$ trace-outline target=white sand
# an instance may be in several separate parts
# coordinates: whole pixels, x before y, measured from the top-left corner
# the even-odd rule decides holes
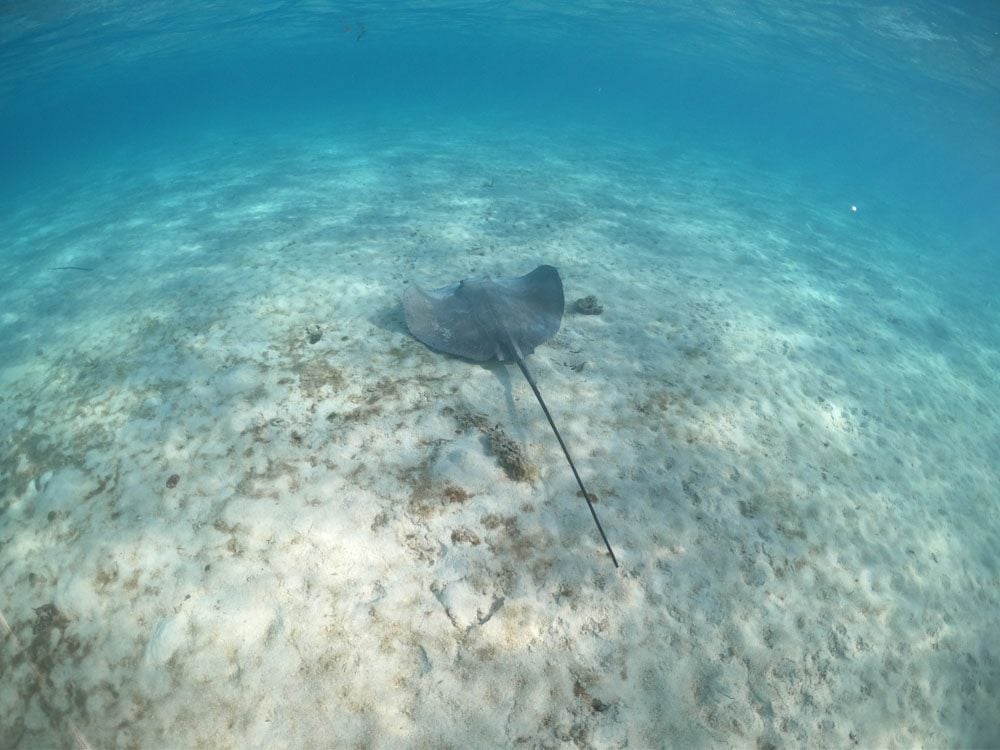
[[[850,195],[826,195],[817,175],[779,175],[675,153],[536,135],[522,142],[468,132],[371,133],[364,140],[204,145],[178,163],[160,155],[93,175],[92,183],[40,192],[0,217],[9,255],[0,291],[0,562],[2,611],[13,632],[0,632],[0,747],[73,746],[73,728],[96,747],[820,747],[942,747],[997,743],[1000,676],[996,616],[1000,610],[999,323],[949,302],[942,267],[914,277],[898,259],[948,239],[907,237]],[[542,414],[517,370],[470,364],[433,353],[407,335],[396,297],[408,282],[441,285],[476,274],[521,275],[543,261],[560,267],[569,300],[595,293],[605,308],[600,317],[567,313],[560,333],[529,361],[586,481],[623,568],[614,570]],[[484,415],[525,446],[541,474],[534,484],[509,480],[474,430],[460,430],[454,412],[465,408]]]

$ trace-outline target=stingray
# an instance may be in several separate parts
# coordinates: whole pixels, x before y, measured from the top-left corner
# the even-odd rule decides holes
[[[561,448],[586,501],[594,521],[615,566],[618,562],[596,513],[591,499],[565,443],[524,360],[536,347],[552,338],[559,329],[564,310],[564,296],[562,282],[557,269],[544,264],[524,276],[513,278],[466,279],[456,284],[427,291],[415,285],[407,288],[401,297],[407,326],[414,337],[434,350],[479,362],[496,359],[502,362],[512,360],[517,364],[532,390]]]

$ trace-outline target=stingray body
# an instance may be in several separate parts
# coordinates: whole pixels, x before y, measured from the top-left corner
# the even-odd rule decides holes
[[[413,336],[433,349],[475,361],[514,360],[530,386],[562,449],[614,564],[619,565],[594,509],[590,494],[586,489],[567,448],[524,360],[537,346],[553,337],[559,329],[564,309],[563,285],[558,272],[553,266],[543,265],[522,277],[494,279],[470,279],[439,289],[425,290],[417,286],[408,287],[401,297],[407,325]]]

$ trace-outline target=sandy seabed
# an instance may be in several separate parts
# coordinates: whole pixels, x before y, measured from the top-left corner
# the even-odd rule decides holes
[[[5,238],[0,299],[0,624],[0,747],[299,747],[955,747],[1000,743],[1000,556],[1000,356],[997,312],[978,316],[946,293],[948,274],[910,273],[933,238],[897,231],[853,197],[809,192],[810,175],[790,176],[652,147],[537,137],[518,144],[468,130],[366,135],[366,140],[204,144],[183,161],[148,155],[149,164],[110,166],[81,185],[40,190],[0,219]],[[587,482],[622,567],[613,568],[543,415],[516,368],[473,364],[431,352],[407,334],[397,296],[409,282],[438,287],[468,276],[525,274],[541,262],[560,267],[568,301],[595,294],[601,315],[566,313],[560,333],[528,361]],[[499,426],[532,463],[532,480],[512,480],[492,453],[476,420]]]

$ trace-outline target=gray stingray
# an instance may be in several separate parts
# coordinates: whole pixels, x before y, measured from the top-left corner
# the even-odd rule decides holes
[[[407,326],[414,337],[433,349],[475,361],[514,360],[528,382],[558,441],[587,503],[594,521],[616,568],[617,560],[598,518],[587,490],[523,357],[532,353],[535,347],[553,337],[559,329],[564,310],[564,296],[562,282],[557,269],[543,264],[530,273],[517,278],[469,279],[440,289],[426,290],[414,285],[403,291],[402,302]]]

